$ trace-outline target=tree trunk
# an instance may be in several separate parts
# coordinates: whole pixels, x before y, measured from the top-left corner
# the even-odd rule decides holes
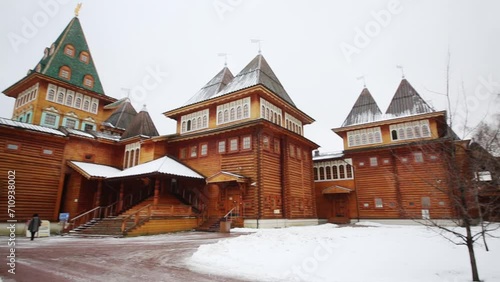
[[[470,222],[467,219],[465,222],[465,226],[467,234],[467,245],[469,253],[470,260],[472,273],[472,281],[476,282],[480,281],[477,267],[474,249],[474,245],[473,247],[474,242],[472,238]]]

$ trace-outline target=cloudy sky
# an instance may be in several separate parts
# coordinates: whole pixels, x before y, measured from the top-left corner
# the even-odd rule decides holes
[[[228,66],[235,75],[257,55],[258,45],[251,43],[251,39],[260,39],[263,54],[297,106],[317,121],[305,128],[305,136],[320,145],[323,152],[342,150],[341,140],[330,130],[341,125],[363,87],[363,81],[356,78],[364,75],[367,86],[384,113],[402,77],[401,69],[395,66],[401,65],[407,78],[425,100],[437,110],[446,110],[446,71],[449,52],[451,56],[449,85],[455,129],[461,136],[463,121],[467,118],[470,127],[500,111],[500,38],[499,1],[346,1],[264,0],[132,1],[126,0],[112,1],[82,0],[83,4],[79,17],[105,92],[109,96],[120,98],[127,95],[127,89],[137,111],[145,104],[161,134],[174,133],[174,122],[164,117],[161,113],[181,106],[223,67],[224,59],[218,53],[227,53]],[[76,1],[62,0],[38,0],[32,1],[2,0],[0,4],[0,49],[2,53],[0,68],[0,90],[5,89],[23,77],[42,57],[44,48],[52,44],[74,15]],[[0,95],[0,116],[10,118],[14,102],[12,98]]]

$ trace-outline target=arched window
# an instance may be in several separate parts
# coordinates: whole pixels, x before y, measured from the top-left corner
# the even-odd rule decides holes
[[[367,144],[367,137],[366,133],[362,133],[364,134],[361,134],[361,144]]]
[[[229,112],[230,111],[226,110],[224,112],[224,122],[227,122],[229,118]]]
[[[193,118],[191,121],[191,130],[196,130],[197,128],[196,118]]]
[[[330,180],[331,179],[332,179],[331,167],[330,166],[326,166],[326,179]]]
[[[346,165],[347,178],[352,178],[352,166],[349,164]]]
[[[249,111],[249,107],[246,103],[243,107],[243,118],[248,118],[250,116]]]
[[[218,124],[221,124],[223,121],[223,115],[222,111],[219,111],[218,114],[217,121],[218,119]]]
[[[69,80],[71,79],[71,69],[67,66],[61,66],[59,70],[59,77],[64,79]]]
[[[124,164],[124,168],[127,168],[128,166],[129,155],[130,151],[126,151],[125,154]]]
[[[197,120],[197,127],[198,129],[202,128],[202,124],[201,117],[198,117]]]
[[[408,127],[407,129],[406,127],[406,137],[407,139],[411,139],[415,137],[413,135],[413,131],[412,127]]]
[[[139,154],[140,150],[138,148],[135,150],[135,154],[134,165],[133,163],[134,167],[136,165],[138,165],[139,161]]]
[[[348,144],[349,146],[353,146],[354,144],[354,137],[355,136],[352,135],[348,136]]]
[[[398,135],[396,130],[392,130],[391,132],[392,140],[398,140]]]
[[[368,134],[368,144],[372,144],[374,143],[374,139],[373,134],[374,133],[370,132]]]
[[[87,100],[85,100],[83,105],[83,109],[86,111],[88,111],[90,107],[90,102]]]
[[[182,124],[181,128],[181,132],[185,132],[186,130],[186,121],[183,121]]]
[[[320,167],[319,172],[320,176],[320,180],[324,180],[325,178],[325,174],[324,167]]]
[[[398,138],[400,139],[404,139],[402,140],[406,139],[405,136],[405,132],[403,128],[399,128],[398,131]]]
[[[265,106],[263,106],[265,105],[261,106],[261,117],[264,118],[265,118]]]
[[[416,125],[418,126],[414,126],[414,128],[415,138],[419,138],[421,137],[421,133],[420,126]]]
[[[69,44],[67,44],[64,49],[64,54],[68,56],[73,57],[75,56],[75,49],[73,45]]]
[[[315,180],[319,180],[318,175],[318,168],[316,167],[314,167],[314,178]]]
[[[202,124],[203,128],[208,127],[208,120],[207,116],[203,116],[203,126]]]
[[[236,109],[232,108],[230,110],[230,121],[236,120],[235,119],[235,110]]]
[[[422,124],[422,136],[425,137],[429,137],[430,135],[430,131],[428,126],[424,124],[423,126]]]
[[[90,56],[88,52],[84,51],[82,51],[81,53],[80,51],[79,60],[82,62],[88,64],[90,60]]]
[[[97,103],[93,102],[91,108],[91,112],[96,113],[97,113],[97,106],[98,108]]]
[[[71,106],[72,106],[73,102],[73,95],[67,95],[66,98],[66,105]]]
[[[75,101],[75,108],[81,109],[79,108],[81,108],[82,98],[78,97],[77,97]]]
[[[56,102],[62,104],[63,104],[64,100],[64,92],[58,92]]]
[[[340,165],[339,168],[339,173],[340,179],[345,179],[345,170],[344,165]]]
[[[187,131],[190,131],[191,129],[191,120],[188,120],[187,123]]]
[[[266,117],[264,117],[268,120],[270,120],[270,113],[268,108],[266,108]]]
[[[274,113],[273,122],[276,123],[278,122],[278,116],[276,112]]]
[[[361,144],[361,140],[360,135],[355,135],[355,145],[360,145]]]
[[[236,118],[239,119],[237,120],[242,119],[242,110],[241,106],[238,106],[236,110]]]
[[[333,166],[332,169],[333,179],[338,179],[339,177],[338,172],[338,168],[337,166]]]
[[[91,75],[87,74],[86,74],[83,79],[83,82],[84,86],[88,87],[89,88],[93,88],[94,84],[94,79]]]

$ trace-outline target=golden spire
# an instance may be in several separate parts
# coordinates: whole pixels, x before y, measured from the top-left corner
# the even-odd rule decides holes
[[[78,3],[74,11],[75,13],[75,17],[78,17],[79,16],[79,12],[81,8],[82,4],[83,3]]]

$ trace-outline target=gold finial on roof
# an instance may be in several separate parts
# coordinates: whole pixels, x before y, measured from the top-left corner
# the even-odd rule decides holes
[[[74,11],[75,13],[75,17],[78,17],[79,16],[79,12],[81,8],[82,4],[83,3],[78,3]]]

